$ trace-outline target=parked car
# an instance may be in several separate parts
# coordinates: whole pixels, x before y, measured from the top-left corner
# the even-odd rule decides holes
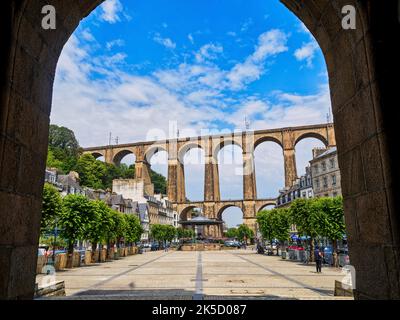
[[[44,248],[38,248],[38,256],[46,256],[47,250]]]
[[[151,246],[151,251],[156,251],[160,250],[160,246],[159,243],[152,243]]]

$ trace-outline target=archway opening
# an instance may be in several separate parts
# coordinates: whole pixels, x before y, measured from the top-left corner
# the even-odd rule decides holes
[[[114,157],[114,163],[117,167],[118,171],[118,176],[122,179],[134,179],[135,177],[135,168],[136,158],[135,154],[129,151],[122,151]]]
[[[254,156],[257,190],[257,199],[264,199],[276,197],[277,191],[283,186],[285,181],[284,164],[284,159],[281,145],[274,142],[263,142],[257,146],[254,152]]]
[[[147,161],[150,165],[150,170],[149,174],[150,174],[151,181],[154,185],[154,190],[155,194],[161,194],[165,195],[167,192],[167,188],[168,166],[168,154],[165,150],[161,149],[157,149],[154,153],[152,153],[146,157]]]
[[[204,187],[205,165],[205,154],[202,148],[196,147],[188,150],[184,155],[182,161],[184,168],[185,186],[186,198],[190,201],[204,201]]]
[[[219,151],[217,156],[219,176],[219,180],[221,200],[231,200],[235,199],[238,200],[243,199],[243,161],[242,148],[235,144],[229,144],[223,146]]]
[[[327,148],[324,143],[320,140],[316,138],[304,138],[297,143],[295,148],[296,162],[297,174],[299,178],[306,173],[306,168],[310,166],[310,162],[313,158],[313,149],[319,149],[323,150]]]

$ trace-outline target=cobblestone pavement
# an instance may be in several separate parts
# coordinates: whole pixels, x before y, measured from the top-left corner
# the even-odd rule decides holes
[[[56,281],[65,281],[67,299],[198,299],[350,299],[333,296],[335,280],[341,280],[344,276],[340,269],[324,268],[321,274],[317,274],[313,265],[306,265],[296,262],[283,260],[279,257],[260,255],[251,250],[234,250],[230,251],[182,252],[173,251],[167,252],[148,252],[143,254],[126,257],[120,260],[78,268],[66,271],[57,272]],[[43,280],[43,275],[38,275],[37,282],[40,287]]]

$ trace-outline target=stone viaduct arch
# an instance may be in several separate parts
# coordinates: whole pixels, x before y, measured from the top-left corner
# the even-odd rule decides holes
[[[400,203],[395,200],[400,198],[400,157],[397,152],[398,120],[393,102],[398,100],[398,84],[390,80],[398,75],[400,50],[394,40],[400,36],[400,23],[398,17],[398,1],[350,0],[345,2],[338,0],[281,0],[306,26],[316,38],[324,54],[327,63],[335,124],[339,163],[343,175],[342,186],[351,263],[355,266],[357,279],[356,299],[400,299]],[[5,299],[33,298],[42,195],[43,176],[46,160],[48,128],[52,97],[52,90],[57,61],[64,45],[81,20],[100,4],[102,0],[50,0],[45,3],[57,7],[57,30],[43,30],[41,26],[43,1],[18,0],[4,2],[0,16],[0,31],[3,49],[0,53],[0,226],[0,271],[2,275],[0,286],[0,298]],[[344,4],[356,7],[357,26],[356,30],[344,30],[341,25],[341,10]],[[283,147],[286,159],[287,182],[296,175],[293,171],[294,156],[290,142],[297,141],[287,133],[283,133],[290,138],[284,140]]]

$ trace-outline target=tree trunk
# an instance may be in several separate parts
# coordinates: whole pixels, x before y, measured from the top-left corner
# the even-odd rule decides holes
[[[97,242],[93,242],[92,245],[91,259],[92,263],[96,263],[97,262],[96,260],[96,256]]]
[[[339,257],[338,258],[337,247],[337,240],[334,240],[332,241],[333,245],[332,255],[333,259],[333,266],[337,268],[338,267],[339,267],[338,259]]]
[[[67,264],[67,268],[72,268],[73,266],[73,255],[74,247],[74,243],[69,243],[68,248]]]

